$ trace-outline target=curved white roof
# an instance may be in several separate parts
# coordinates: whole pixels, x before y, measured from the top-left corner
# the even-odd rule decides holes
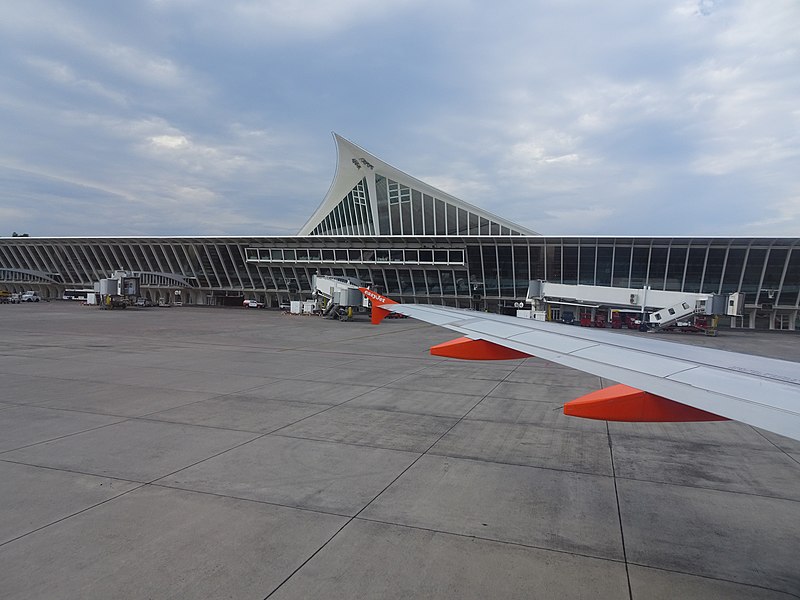
[[[361,183],[366,182],[366,191],[368,198],[368,217],[371,216],[371,226],[375,235],[397,235],[397,232],[384,231],[380,224],[377,202],[376,175],[380,176],[419,193],[439,200],[499,226],[511,234],[538,235],[537,233],[472,205],[407,174],[392,166],[353,143],[333,132],[337,150],[337,167],[333,182],[322,202],[298,233],[299,236],[312,235],[314,231],[348,196]],[[357,216],[350,205],[348,216]],[[365,228],[364,233],[372,233]],[[401,234],[411,234],[405,231]]]

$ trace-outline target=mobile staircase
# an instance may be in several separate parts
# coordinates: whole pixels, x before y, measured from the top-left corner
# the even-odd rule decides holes
[[[656,328],[664,328],[675,324],[681,321],[692,320],[695,314],[705,314],[705,301],[699,300],[693,305],[685,300],[672,306],[662,309],[650,314],[649,319],[650,325]]]
[[[698,299],[693,303],[686,301],[682,301],[672,306],[664,308],[650,314],[648,320],[652,331],[661,331],[676,328],[686,331],[699,331],[712,336],[716,335],[716,324],[717,318],[709,312],[706,299]]]

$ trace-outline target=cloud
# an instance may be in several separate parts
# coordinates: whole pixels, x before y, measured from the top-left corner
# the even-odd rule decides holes
[[[56,84],[92,95],[122,105],[126,104],[127,100],[124,94],[110,89],[98,81],[79,77],[70,66],[57,60],[30,56],[24,61],[32,70],[38,72],[46,79]]]
[[[750,224],[754,234],[767,235],[782,235],[796,237],[798,232],[797,225],[800,220],[800,188],[796,187],[785,199],[773,205],[770,215],[762,218]]]
[[[0,206],[0,219],[5,223],[12,223],[18,220],[23,220],[26,216],[25,211],[19,208],[14,207],[10,207]],[[0,236],[10,234],[0,232]]]
[[[800,231],[795,171],[800,149],[800,53],[795,37],[800,8],[796,2],[688,1],[651,5],[629,0],[608,4],[504,2],[500,4],[342,1],[295,4],[283,2],[180,0],[111,4],[32,0],[7,6],[0,28],[0,165],[27,176],[8,180],[3,208],[23,211],[21,227],[56,234],[97,231],[139,233],[293,233],[323,198],[334,172],[334,153],[328,132],[335,130],[410,173],[454,195],[537,231],[622,234],[764,233]],[[668,205],[675,219],[647,218],[647,210]]]
[[[189,146],[189,141],[184,135],[158,135],[150,138],[150,142],[157,148],[161,149],[161,148],[173,150]]]
[[[797,99],[800,95],[800,60],[795,39],[800,8],[794,3],[693,3],[657,12],[631,4],[605,15],[591,9],[581,16],[565,4],[553,11],[563,18],[556,23],[547,18],[528,44],[521,44],[501,61],[491,50],[472,89],[479,89],[477,102],[462,108],[450,107],[446,119],[422,124],[417,131],[435,130],[437,138],[457,137],[453,145],[473,157],[461,159],[470,180],[492,181],[493,190],[475,203],[541,231],[547,231],[545,218],[571,212],[577,217],[559,231],[626,233],[665,233],[724,230],[746,234],[751,213],[787,215],[780,207],[792,202],[791,185],[800,144]],[[698,203],[717,206],[715,217],[705,222],[630,219],[626,215],[639,213],[642,206],[668,205],[682,215],[696,212]],[[760,185],[764,194],[755,205],[746,192]],[[717,182],[715,178],[731,178],[740,189]],[[731,207],[740,211],[741,220],[732,226]],[[585,207],[606,207],[585,218]],[[457,178],[456,172],[439,173],[440,179]],[[512,23],[508,39],[519,45]],[[725,196],[712,197],[714,190],[726,189]],[[565,207],[554,212],[549,208],[554,204]],[[614,27],[627,19],[624,30]],[[470,77],[478,71],[464,67]]]
[[[168,2],[156,0],[150,3],[155,15],[190,27],[204,36],[210,36],[214,39],[226,38],[225,43],[236,46],[241,44],[258,46],[295,45],[317,39],[324,39],[349,31],[357,32],[359,28],[369,27],[370,23],[385,21],[425,6],[421,0],[400,0],[393,2],[376,2],[372,0],[307,0],[301,3],[288,2],[279,0],[235,0],[221,4],[212,0],[177,0]]]

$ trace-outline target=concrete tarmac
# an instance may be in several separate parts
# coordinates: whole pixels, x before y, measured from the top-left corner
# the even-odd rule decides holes
[[[475,363],[430,357],[428,347],[455,337],[451,332],[407,319],[388,320],[376,328],[364,316],[349,324],[256,309],[156,308],[105,311],[66,302],[0,306],[0,595],[5,599],[234,598],[238,599],[471,598],[707,599],[800,598],[800,443],[738,423],[650,424],[609,423],[564,417],[560,403],[609,384],[605,380],[536,359]],[[724,330],[718,338],[669,335],[663,338],[800,361],[798,334]]]

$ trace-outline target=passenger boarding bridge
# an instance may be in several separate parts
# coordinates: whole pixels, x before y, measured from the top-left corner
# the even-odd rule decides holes
[[[607,323],[621,326],[623,316],[638,316],[638,324],[645,324],[646,328],[660,330],[680,324],[696,326],[709,332],[716,330],[716,317],[724,315],[732,317],[732,324],[743,314],[744,295],[739,293],[727,294],[696,293],[655,290],[647,286],[639,288],[604,287],[598,286],[561,284],[538,280],[530,282],[526,302],[532,305],[532,311],[521,311],[517,315],[550,320],[562,320],[568,306],[590,316],[581,319],[581,325],[603,326]],[[706,317],[713,317],[711,325]]]

